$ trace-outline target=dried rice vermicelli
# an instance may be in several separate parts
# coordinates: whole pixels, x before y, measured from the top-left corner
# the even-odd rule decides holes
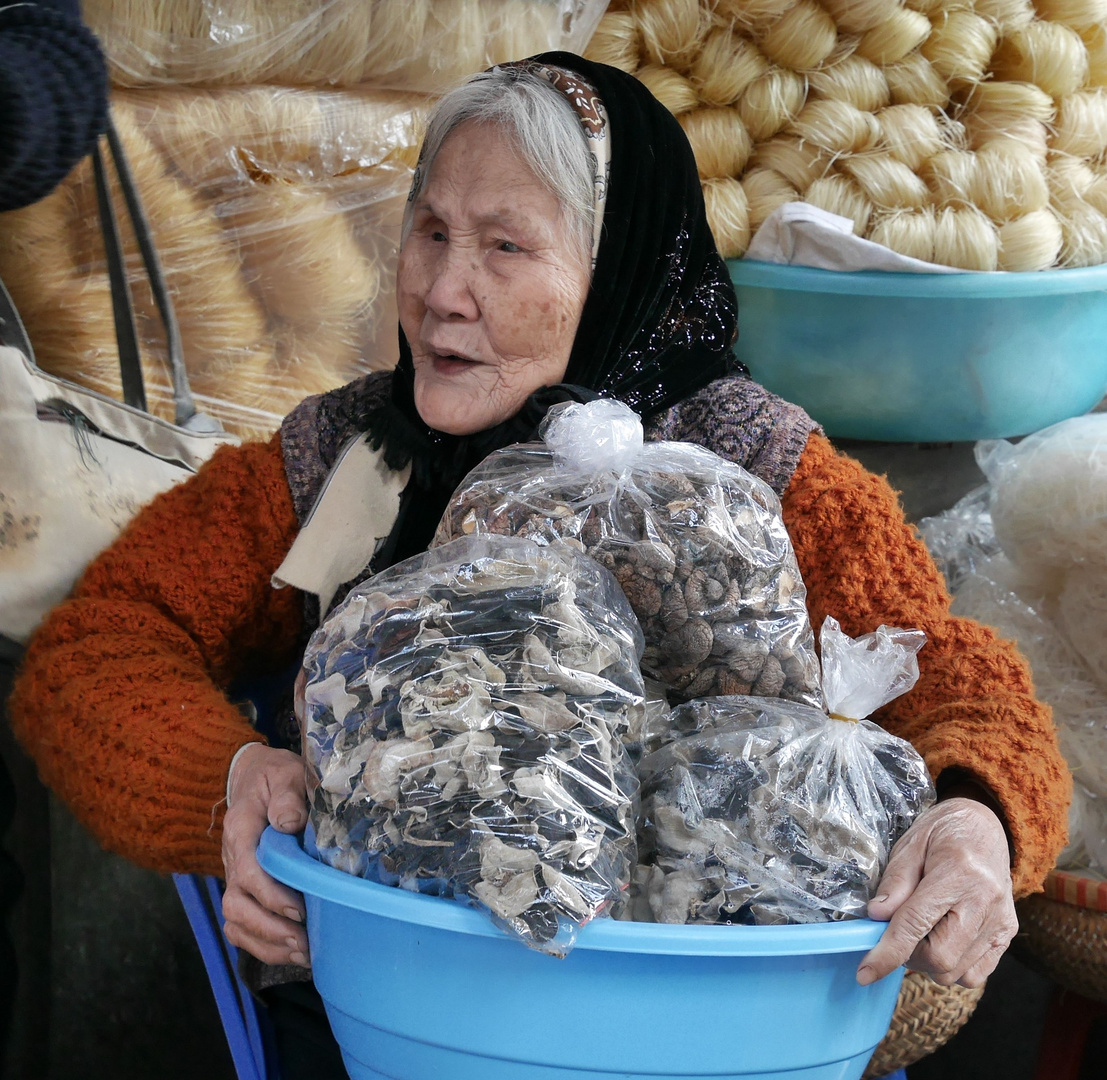
[[[679,120],[692,148],[701,177],[737,177],[745,166],[753,149],[752,140],[736,109],[729,107],[706,107],[684,113]]]
[[[738,112],[755,142],[763,141],[778,133],[791,122],[803,106],[806,96],[806,81],[797,73],[779,67],[772,69],[749,85],[745,93],[737,103]]]
[[[1101,689],[1107,690],[1107,570],[1100,564],[1074,564],[1065,574],[1064,584],[1058,597],[1057,619],[1071,646],[1078,652]],[[1096,792],[1107,798],[1107,786]]]
[[[336,213],[325,195],[316,190],[298,188],[287,184],[272,184],[257,191],[224,219],[238,242],[249,281],[260,294],[267,311],[280,320],[315,330],[328,325],[342,327],[361,315],[376,297],[380,284],[379,268],[364,258],[342,214]]]
[[[369,51],[364,59],[363,71],[392,74],[406,69],[406,78],[400,80],[401,85],[411,85],[416,81],[417,72],[410,63],[410,58],[418,56],[426,33],[429,4],[424,0],[413,0],[409,3],[395,3],[388,0],[368,0],[372,5],[372,38]]]
[[[921,208],[927,204],[929,195],[926,183],[908,166],[887,154],[864,154],[844,159],[840,164],[840,168],[855,179],[865,196],[876,208],[887,210]]]
[[[814,100],[807,103],[792,122],[788,130],[804,140],[833,154],[856,153],[872,148],[877,142],[880,132],[879,126],[873,114],[862,111],[844,102],[827,100]]]
[[[973,9],[977,14],[989,19],[996,25],[1002,35],[1024,27],[1036,17],[1032,0],[974,0]]]
[[[940,264],[968,270],[995,270],[998,265],[998,235],[995,227],[982,212],[971,206],[961,207],[948,207],[938,212],[935,233],[935,261]]]
[[[977,156],[975,152],[957,149],[948,149],[934,155],[920,167],[920,175],[930,190],[932,202],[938,207],[951,206],[967,206],[972,204],[972,192],[976,185]]]
[[[922,163],[947,146],[945,134],[933,111],[921,105],[896,105],[881,110],[877,115],[882,144],[892,156],[914,170],[918,169]]]
[[[1013,140],[997,139],[983,146],[977,154],[977,166],[972,177],[969,194],[971,202],[997,223],[1003,223],[1033,211],[1044,210],[1049,204],[1049,193],[1042,165],[1036,156],[1022,144]]]
[[[999,126],[990,118],[964,115],[964,127],[969,147],[976,150],[980,149],[997,139],[1019,142],[1028,150],[1044,165],[1049,154],[1049,130],[1045,124],[1034,119],[1010,120],[1002,120]]]
[[[649,64],[642,67],[635,73],[635,77],[646,86],[657,100],[672,113],[677,116],[696,108],[699,103],[699,98],[694,87],[688,79],[673,68]]]
[[[1055,215],[1048,209],[1039,209],[1009,221],[999,227],[998,269],[1006,271],[1023,272],[1046,270],[1053,266],[1059,256],[1063,241],[1062,229]]]
[[[760,32],[777,20],[795,4],[797,0],[717,0],[715,7],[716,17],[723,24],[731,22],[747,29]]]
[[[833,18],[814,0],[799,0],[796,4],[762,34],[758,43],[761,50],[771,61],[795,71],[805,71],[818,65],[831,55],[837,42],[837,31]]]
[[[1041,18],[1066,24],[1079,30],[1097,25],[1107,20],[1107,0],[1035,0],[1035,6]]]
[[[600,22],[584,53],[587,59],[613,66],[633,75],[640,64],[641,40],[636,19],[632,13],[623,11],[608,11]]]
[[[1054,150],[1082,157],[1093,157],[1107,149],[1107,89],[1098,88],[1071,94],[1060,101],[1054,126],[1051,146]]]
[[[700,97],[708,104],[729,105],[737,101],[750,84],[769,70],[769,62],[752,41],[723,27],[712,30],[706,38],[701,51],[692,64],[690,75],[693,85],[698,89]]]
[[[195,42],[204,40],[211,28],[203,0],[81,0],[82,16],[102,42],[112,82],[121,86],[139,86],[189,79],[193,71]]]
[[[1047,124],[1053,121],[1056,111],[1054,101],[1044,90],[1029,82],[1003,82],[987,81],[973,86],[965,98],[962,119],[971,136],[986,136],[1007,135],[1016,124],[1031,122]]]
[[[921,47],[921,52],[931,63],[939,75],[948,82],[975,83],[982,79],[997,43],[997,29],[990,21],[968,10],[954,9],[947,12],[934,23],[931,34]]]
[[[748,246],[751,234],[749,208],[745,190],[739,181],[728,177],[706,178],[702,183],[708,221],[722,258],[737,258],[744,254]]]
[[[1001,40],[991,63],[992,74],[999,79],[1032,82],[1056,99],[1074,92],[1083,85],[1088,74],[1088,52],[1079,34],[1063,24],[1036,19],[1020,30],[1011,32]]]
[[[1087,82],[1089,86],[1096,87],[1107,86],[1107,25],[1099,24],[1083,32],[1082,36],[1088,55],[1088,63]]]
[[[631,10],[637,21],[645,55],[654,64],[672,66],[684,71],[696,56],[708,27],[706,11],[697,0],[633,0]]]
[[[808,83],[812,97],[845,102],[863,111],[874,112],[889,104],[892,95],[884,72],[870,61],[856,54],[849,54],[836,60],[833,56],[823,67],[807,72]]]
[[[1052,208],[1061,225],[1063,241],[1057,264],[1063,268],[1075,268],[1107,264],[1107,217],[1089,203],[1080,198],[1068,198],[1061,200],[1053,197]]]
[[[813,144],[795,136],[778,135],[754,148],[750,161],[753,166],[770,169],[781,175],[794,187],[800,191],[806,190],[812,182],[825,174],[830,166],[833,157]]]
[[[947,82],[921,53],[916,53],[897,63],[884,67],[884,74],[888,83],[893,104],[914,104],[945,109],[950,100],[950,88]]]
[[[936,225],[935,209],[928,206],[915,210],[878,211],[873,215],[867,238],[903,255],[929,262],[934,260],[934,240]]]
[[[754,233],[769,215],[780,206],[799,199],[799,192],[782,177],[770,169],[756,168],[747,170],[740,182],[746,194],[750,229]]]
[[[865,235],[873,210],[872,204],[853,178],[839,174],[831,174],[814,182],[804,194],[804,200],[827,211],[853,220],[855,233],[859,236]]]
[[[840,31],[849,34],[858,34],[863,33],[883,23],[900,8],[900,0],[823,0],[823,5],[834,19]]]
[[[899,8],[890,14],[886,21],[865,33],[858,42],[857,51],[861,56],[882,67],[902,60],[922,45],[931,34],[931,23],[925,14],[906,8]]]

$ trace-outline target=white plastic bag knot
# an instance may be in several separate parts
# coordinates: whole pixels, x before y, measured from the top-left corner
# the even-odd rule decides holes
[[[867,718],[879,708],[910,690],[918,680],[919,672],[916,655],[926,642],[926,635],[920,630],[904,630],[881,625],[875,632],[853,639],[844,633],[835,618],[828,616],[824,621],[820,635],[823,691],[828,711],[837,719],[859,720]]]
[[[630,467],[645,445],[641,418],[628,406],[617,400],[599,399],[588,403],[565,403],[552,406],[540,426],[538,434],[554,454],[559,463],[584,472],[621,472]]]

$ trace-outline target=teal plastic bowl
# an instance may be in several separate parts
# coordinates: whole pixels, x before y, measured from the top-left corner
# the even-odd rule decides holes
[[[964,441],[1022,435],[1089,410],[1107,393],[1107,266],[1036,273],[976,274],[906,274],[830,271],[734,259],[727,263],[740,300],[737,354],[764,387],[804,407],[831,436],[881,441],[928,442]]]
[[[266,872],[304,894],[315,979],[352,1080],[673,1080],[706,1076],[722,1080],[857,1080],[889,1025],[903,974],[902,970],[867,988],[856,984],[854,973],[860,959],[879,939],[886,925],[865,920],[805,926],[735,927],[650,925],[597,920],[582,929],[575,949],[563,960],[539,954],[508,938],[483,914],[453,901],[414,894],[352,877],[314,860],[302,850],[299,839],[267,829],[258,856]]]

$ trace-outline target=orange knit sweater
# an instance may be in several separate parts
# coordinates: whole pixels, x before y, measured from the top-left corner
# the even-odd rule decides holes
[[[222,692],[240,672],[282,669],[291,661],[302,630],[302,597],[292,589],[274,590],[269,581],[299,529],[283,467],[279,435],[267,443],[220,450],[196,478],[163,494],[141,513],[121,539],[89,567],[72,597],[53,612],[33,638],[9,705],[16,734],[38,763],[42,777],[105,846],[157,870],[221,874],[220,837],[226,771],[237,748],[259,737]],[[881,711],[876,719],[917,746],[935,777],[951,766],[969,771],[994,793],[1004,809],[1015,849],[1014,884],[1017,895],[1038,889],[1064,843],[1070,781],[1047,707],[1034,700],[1029,672],[1013,647],[976,623],[952,617],[943,582],[886,484],[812,434],[783,501],[784,516],[806,582],[813,626],[832,613],[852,636],[885,624],[922,628],[928,636],[916,688]]]

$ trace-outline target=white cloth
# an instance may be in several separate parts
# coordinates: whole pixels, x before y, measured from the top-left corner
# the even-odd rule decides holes
[[[745,259],[840,271],[876,271],[944,274],[974,272],[926,262],[899,254],[884,246],[854,235],[852,220],[829,212],[805,202],[791,202],[779,207],[765,220],[752,239]]]

